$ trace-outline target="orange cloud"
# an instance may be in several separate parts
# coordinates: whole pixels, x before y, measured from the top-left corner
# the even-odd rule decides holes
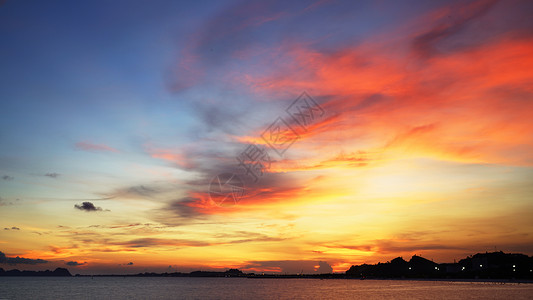
[[[189,158],[180,150],[160,148],[156,148],[151,146],[146,146],[146,150],[151,157],[168,161],[173,163],[183,168],[189,169],[195,166],[194,162]]]
[[[335,55],[321,53],[310,49],[297,48],[287,55],[293,57],[293,72],[286,72],[267,77],[252,78],[249,82],[254,88],[273,92],[304,89],[317,97],[324,97],[328,100],[322,105],[327,112],[339,114],[320,123],[300,140],[330,133],[341,133],[344,139],[356,138],[366,134],[366,140],[374,140],[388,150],[406,151],[440,159],[462,161],[528,165],[533,164],[533,155],[527,148],[532,146],[533,122],[529,115],[533,105],[529,99],[533,90],[533,73],[529,72],[533,65],[533,38],[517,38],[503,36],[478,46],[417,61],[408,67],[409,55],[399,57],[388,49],[402,46],[393,44],[388,48],[376,48],[369,52],[370,44],[339,51]],[[257,138],[242,138],[242,141],[261,143]],[[296,68],[301,73],[313,74],[303,78],[298,78]]]

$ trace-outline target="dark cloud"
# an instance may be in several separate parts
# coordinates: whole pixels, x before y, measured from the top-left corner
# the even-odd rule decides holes
[[[192,197],[185,197],[172,202],[165,208],[165,209],[175,213],[178,216],[184,218],[196,218],[200,217],[201,213],[194,207],[194,204],[202,200]]]
[[[229,106],[222,103],[218,103],[212,104],[204,102],[194,102],[189,105],[191,105],[199,120],[207,133],[215,131],[219,131],[231,134],[236,134],[236,129],[243,125],[239,120],[241,120],[243,115],[251,111],[251,106],[247,107],[245,103],[238,105]]]
[[[279,201],[286,201],[287,196],[295,197],[304,191],[306,182],[289,173],[265,173],[257,182],[253,182],[253,178],[243,175],[243,170],[239,169],[238,165],[238,161],[234,158],[229,157],[226,164],[217,164],[215,160],[206,159],[214,162],[211,169],[207,168],[201,168],[196,170],[198,174],[194,180],[188,181],[182,188],[188,190],[188,196],[183,197],[170,201],[167,205],[160,209],[152,210],[151,217],[156,221],[168,225],[177,226],[208,221],[213,213],[213,209],[225,209],[222,207],[218,208],[214,207],[215,204],[210,201],[209,193],[210,183],[217,174],[228,173],[234,173],[243,179],[245,189],[244,196],[238,200],[238,205],[250,205],[267,202],[272,203]]]
[[[6,175],[2,176],[2,179],[8,181],[10,181],[14,179],[14,177]]]
[[[125,265],[133,265],[135,263],[132,262],[130,262]]]
[[[14,226],[10,228],[4,228],[4,230],[20,230],[20,228]]]
[[[85,262],[81,263],[74,261],[69,261],[65,263],[65,265],[70,266],[76,267],[77,266],[85,265],[87,263]]]
[[[53,172],[55,173],[47,173],[43,176],[46,176],[52,178],[56,178],[60,176],[60,174]]]
[[[283,201],[289,197],[295,198],[305,190],[308,183],[305,179],[300,179],[291,172],[265,172],[256,183],[252,177],[244,175],[245,171],[239,164],[237,156],[245,150],[249,145],[243,142],[238,142],[234,140],[226,140],[204,146],[195,145],[195,149],[186,152],[186,160],[194,161],[192,170],[195,174],[193,179],[182,182],[179,187],[174,187],[179,194],[183,195],[174,199],[160,199],[168,203],[164,207],[154,210],[149,214],[156,221],[166,225],[177,226],[194,223],[209,222],[216,213],[209,195],[210,184],[217,175],[226,173],[235,174],[242,178],[245,188],[245,196],[239,200],[239,205],[252,205],[256,203]],[[127,188],[112,194],[117,195],[129,195],[137,197],[150,198],[157,192],[149,186],[141,185]],[[223,123],[236,118],[228,116],[218,119],[218,108],[214,108],[213,115],[205,115],[206,120],[212,120],[206,126],[210,128],[218,126],[217,121]],[[269,123],[261,122],[259,130],[253,131],[257,137],[268,127]],[[281,158],[274,151],[266,148],[273,162]],[[353,158],[348,163],[358,164],[367,163],[361,158]],[[297,122],[288,117],[289,124],[297,128]],[[322,103],[324,98],[314,99],[317,103]],[[359,109],[364,109],[372,105],[369,103]],[[368,101],[376,102],[376,96]],[[288,107],[290,103],[285,103],[283,107]],[[322,130],[319,126],[312,130]],[[184,196],[182,191],[188,191]],[[284,112],[282,107],[279,112]]]
[[[495,0],[489,0],[487,1],[474,1],[466,5],[462,4],[458,7],[453,7],[449,8],[449,14],[439,20],[436,25],[427,31],[417,36],[412,43],[412,47],[417,54],[423,57],[428,57],[437,53],[437,47],[439,43],[460,33],[466,29],[466,27],[476,20],[482,17],[490,11],[493,6],[497,1]]]
[[[7,257],[4,253],[0,251],[0,263],[15,265],[18,264],[27,264],[32,265],[44,263],[48,263],[48,261],[40,259],[32,259],[20,257],[19,256],[15,257]]]
[[[96,207],[93,203],[89,202],[84,202],[80,205],[81,204],[77,204],[74,206],[75,208],[80,210],[89,212],[94,211],[102,211],[104,210],[100,207]]]
[[[327,262],[323,261],[319,261],[319,267],[317,271],[317,273],[323,274],[328,273],[332,273],[333,271],[333,269]]]
[[[197,206],[204,202],[200,197],[184,197],[173,201],[172,201],[162,208],[158,209],[152,211],[151,216],[154,220],[163,224],[171,226],[180,226],[189,224],[206,223],[210,215]]]

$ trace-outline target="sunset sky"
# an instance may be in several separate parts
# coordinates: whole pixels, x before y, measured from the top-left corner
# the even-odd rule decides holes
[[[450,262],[478,252],[499,250],[533,255],[533,13],[532,1],[361,1],[321,0],[299,1],[0,1],[0,253],[0,268],[38,270],[66,267],[74,274],[93,274],[240,269],[246,272],[317,273],[346,271],[352,264],[373,263],[418,254],[438,262]],[[217,205],[210,193],[218,174],[236,174],[244,183],[244,194],[235,205]],[[237,160],[249,146],[262,148],[272,162],[255,181]],[[312,121],[304,126],[291,116],[289,107],[297,98],[316,104]],[[288,127],[284,151],[274,151],[265,139],[273,123]]]

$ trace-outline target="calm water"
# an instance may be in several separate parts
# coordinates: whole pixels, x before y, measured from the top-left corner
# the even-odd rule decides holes
[[[0,277],[0,299],[533,299],[533,284],[510,284],[450,282],[369,280],[357,280],[279,279],[215,278],[148,278],[128,277],[76,278]]]

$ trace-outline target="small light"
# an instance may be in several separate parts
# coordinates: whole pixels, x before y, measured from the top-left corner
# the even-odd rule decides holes
[[[514,268],[517,266],[513,265],[513,269]]]
[[[435,267],[435,271],[436,270],[439,268]]]
[[[480,264],[480,268],[481,267],[484,265]]]
[[[411,267],[409,267],[409,270],[411,270]]]
[[[513,269],[513,273],[514,272],[517,270]]]
[[[465,270],[465,267],[463,265],[462,270]]]

